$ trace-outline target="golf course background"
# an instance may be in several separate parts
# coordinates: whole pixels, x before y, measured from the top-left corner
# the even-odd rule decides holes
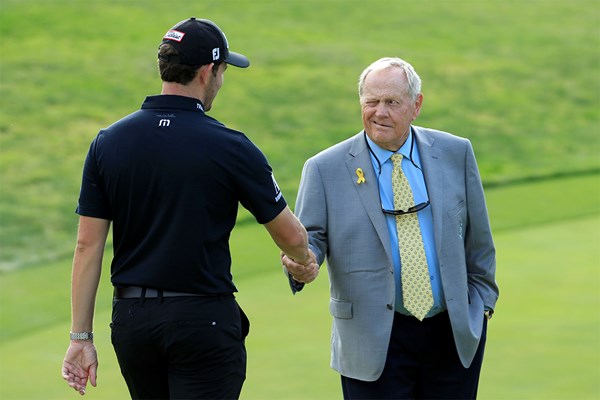
[[[382,56],[398,56],[412,63],[423,80],[424,106],[417,124],[456,133],[472,140],[484,182],[498,257],[499,303],[489,328],[479,399],[599,399],[600,391],[600,5],[596,0],[489,1],[485,0],[370,0],[108,1],[0,0],[0,399],[63,399],[80,397],[60,379],[60,365],[68,344],[70,267],[77,225],[76,205],[84,156],[98,130],[140,107],[144,96],[161,92],[155,58],[159,40],[170,26],[191,16],[213,19],[226,33],[232,50],[248,55],[252,64],[248,70],[230,68],[210,115],[247,134],[268,156],[287,201],[293,206],[302,165],[308,157],[362,129],[355,85],[362,68]],[[278,252],[266,232],[243,210],[231,239],[234,279],[240,292],[237,297],[253,323],[248,341],[248,375],[241,399],[340,399],[339,376],[329,368],[328,282],[325,264],[318,280],[293,297],[279,266]],[[111,346],[109,328],[111,299],[109,243],[97,305],[95,330],[100,362],[98,388],[88,388],[87,399],[128,399]]]

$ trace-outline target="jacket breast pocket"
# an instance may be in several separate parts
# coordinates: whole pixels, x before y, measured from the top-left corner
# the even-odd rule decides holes
[[[333,317],[341,319],[352,319],[353,315],[352,310],[353,303],[352,302],[330,298],[330,313]]]

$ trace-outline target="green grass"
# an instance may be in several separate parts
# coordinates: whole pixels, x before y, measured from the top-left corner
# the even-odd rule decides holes
[[[592,215],[600,214],[600,173],[576,176],[534,181],[486,189],[486,199],[489,204],[489,211],[493,232],[521,229],[533,225],[538,225]]]
[[[446,130],[472,139],[484,181],[498,253],[498,278],[502,294],[492,322],[480,390],[480,399],[596,399],[600,397],[599,251],[600,247],[600,4],[595,0],[537,0],[498,2],[479,0],[387,1],[329,0],[141,1],[1,0],[0,5],[0,399],[63,399],[73,395],[60,378],[60,365],[68,340],[70,266],[77,221],[74,211],[79,189],[81,168],[89,143],[98,130],[138,108],[145,95],[160,92],[154,54],[160,38],[173,23],[193,15],[213,19],[225,30],[233,50],[249,55],[252,65],[248,70],[230,69],[211,115],[244,132],[267,154],[288,201],[293,203],[303,162],[312,155],[362,129],[356,97],[356,79],[365,66],[379,57],[394,55],[410,60],[422,77],[425,102],[418,124]],[[232,239],[235,278],[240,301],[252,319],[248,378],[243,399],[340,399],[338,376],[329,369],[329,316],[326,272],[302,294],[291,297],[280,270],[277,253],[266,232],[242,212]],[[97,303],[96,330],[101,361],[99,388],[90,390],[87,397],[102,399],[128,398],[107,336],[111,302],[108,254]]]
[[[191,15],[213,18],[227,32],[232,48],[248,55],[253,63],[248,70],[230,68],[211,115],[243,131],[266,152],[286,197],[293,202],[302,164],[312,154],[362,129],[356,93],[356,78],[367,64],[382,56],[396,55],[411,61],[422,76],[425,101],[418,123],[469,137],[473,141],[484,181],[492,182],[553,174],[560,171],[584,171],[600,168],[599,108],[600,100],[600,6],[596,0],[538,0],[499,2],[479,0],[385,1],[246,0],[228,1],[205,0],[201,2],[145,0],[117,1],[31,0],[3,0],[0,4],[0,241],[0,271],[49,263],[70,254],[76,222],[73,212],[78,196],[81,166],[90,142],[99,129],[139,108],[144,96],[161,91],[155,61],[157,44],[168,27]]]
[[[596,399],[600,393],[598,386],[599,334],[598,297],[597,265],[600,256],[597,246],[590,251],[591,245],[599,242],[598,227],[600,217],[594,216],[511,232],[506,231],[496,235],[499,267],[498,274],[502,291],[496,314],[489,326],[489,336],[480,388],[480,399]],[[274,262],[270,273],[239,280],[239,300],[251,318],[252,325],[248,343],[248,376],[242,399],[340,399],[339,378],[329,367],[329,328],[327,280],[324,270],[315,284],[296,296],[289,294],[285,280]],[[0,367],[0,399],[65,399],[71,392],[59,377],[60,363],[67,345],[68,322],[64,321],[11,340],[0,345],[0,355],[4,361]],[[106,399],[127,398],[126,389],[119,372],[110,343],[108,324],[110,313],[107,308],[96,315],[97,344],[100,358],[99,387],[88,391],[89,398]],[[241,229],[236,239],[249,240],[261,228],[248,226]],[[574,263],[568,268],[562,268],[557,261],[567,256]],[[36,385],[23,384],[25,376],[35,377]],[[575,265],[579,273],[570,273]],[[102,294],[105,298],[110,295],[105,289]],[[575,308],[573,315],[566,314]],[[565,239],[558,243],[559,236]],[[268,263],[269,256],[262,261]]]
[[[549,225],[565,220],[592,216],[600,214],[600,175],[596,174],[548,181],[543,181],[490,189],[486,192],[493,232],[514,231],[532,226]],[[5,274],[0,275],[0,343],[14,339],[18,335],[43,329],[48,325],[65,321],[69,316],[70,258],[63,258],[58,261]],[[235,229],[231,242],[234,260],[233,276],[236,282],[268,276],[278,264],[277,252],[266,231],[255,224],[248,223]],[[109,272],[111,256],[109,246],[105,259],[102,287],[110,291]],[[98,309],[103,310],[111,308],[110,293],[104,292],[105,296],[99,296]],[[237,236],[237,232],[247,232],[246,228],[252,231],[252,236]]]
[[[493,225],[498,228],[495,238],[498,255],[498,276],[501,292],[496,314],[490,325],[489,337],[480,388],[480,399],[595,399],[600,393],[598,382],[600,375],[600,314],[592,312],[599,307],[600,223],[599,202],[590,201],[588,197],[598,193],[599,175],[490,189],[487,196]],[[255,224],[246,224],[235,229],[232,237],[233,271],[239,291],[238,299],[250,317],[252,325],[248,343],[248,377],[242,399],[340,399],[338,376],[329,367],[330,317],[328,313],[328,282],[325,267],[318,280],[296,296],[291,295],[279,266],[278,252],[263,228]],[[47,266],[17,271],[0,276],[1,327],[0,359],[9,361],[0,363],[0,399],[62,399],[69,390],[59,377],[60,362],[67,345],[65,334],[69,328],[69,260]],[[109,332],[111,286],[105,269],[98,299],[95,328],[101,364],[99,388],[88,391],[88,396],[101,399],[126,398],[126,390],[110,345]],[[538,197],[551,198],[564,191],[572,195],[571,207],[580,211],[568,218],[554,213],[551,207],[525,200]],[[36,375],[38,385],[23,385],[20,376]],[[521,214],[507,211],[517,209],[520,204],[530,204]],[[528,215],[530,219],[523,224],[523,215]]]
[[[598,268],[600,264],[600,214],[595,216],[522,229],[497,235],[498,251],[498,279],[501,285],[501,298],[494,318],[491,322],[481,388],[481,398],[486,399],[597,399],[600,394],[600,316],[598,312],[600,287]]]

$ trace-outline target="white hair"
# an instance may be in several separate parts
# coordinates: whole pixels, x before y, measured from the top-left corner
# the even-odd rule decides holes
[[[415,71],[411,64],[397,57],[385,57],[387,58],[382,58],[374,62],[365,69],[361,74],[359,78],[358,87],[359,98],[362,98],[364,81],[369,73],[377,70],[381,70],[392,67],[399,68],[403,70],[407,79],[408,85],[408,93],[412,100],[416,100],[418,94],[421,93],[421,79]]]

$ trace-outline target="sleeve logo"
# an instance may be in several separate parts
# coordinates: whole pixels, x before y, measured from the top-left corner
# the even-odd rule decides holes
[[[275,202],[277,202],[281,199],[282,195],[282,193],[275,179],[273,174],[271,174],[272,179],[275,191]]]

